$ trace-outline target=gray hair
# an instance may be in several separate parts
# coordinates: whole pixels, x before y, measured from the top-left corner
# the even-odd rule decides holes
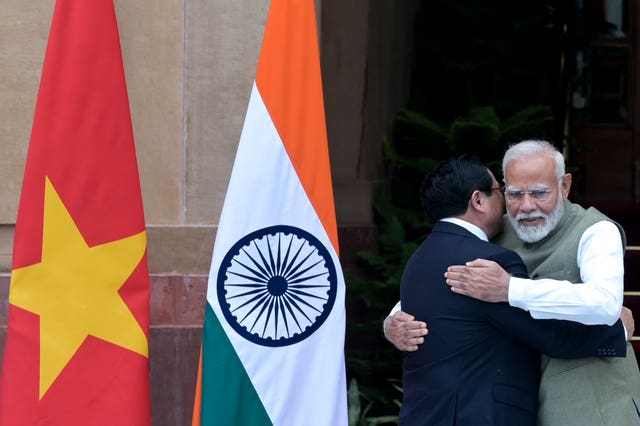
[[[502,164],[503,176],[506,176],[505,172],[507,164],[515,160],[541,156],[550,158],[554,160],[556,164],[556,175],[559,181],[565,173],[565,165],[564,156],[549,142],[542,140],[526,140],[510,146],[504,155]]]

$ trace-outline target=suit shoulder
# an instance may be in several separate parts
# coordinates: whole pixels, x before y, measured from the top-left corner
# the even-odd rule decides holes
[[[520,256],[514,251],[503,247],[499,245],[492,242],[488,242],[480,240],[479,241],[484,245],[483,250],[493,257],[506,258],[504,259],[513,258],[520,258]]]
[[[521,257],[515,251],[507,249],[497,246],[498,248],[495,253],[494,255],[496,259],[513,260],[522,261]]]
[[[486,259],[494,261],[497,263],[513,276],[524,278],[528,278],[527,270],[523,260],[515,251],[509,250],[499,246],[492,244],[496,250]]]

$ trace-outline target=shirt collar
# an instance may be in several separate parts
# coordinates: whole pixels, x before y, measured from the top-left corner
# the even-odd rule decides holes
[[[449,217],[441,219],[443,222],[447,222],[455,224],[464,228],[479,238],[484,241],[488,241],[488,238],[486,234],[482,229],[475,225],[471,223],[461,219],[453,217]]]

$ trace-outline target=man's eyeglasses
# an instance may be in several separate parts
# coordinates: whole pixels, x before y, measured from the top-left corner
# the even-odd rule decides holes
[[[483,192],[497,191],[503,194],[505,193],[505,187],[503,186],[499,186],[501,187],[496,187],[484,189],[479,190]]]
[[[503,192],[505,196],[506,201],[511,203],[520,202],[524,198],[525,194],[529,194],[534,200],[539,201],[544,201],[548,198],[552,191],[549,187],[545,189],[538,189],[527,191],[518,190],[514,190],[508,189]]]

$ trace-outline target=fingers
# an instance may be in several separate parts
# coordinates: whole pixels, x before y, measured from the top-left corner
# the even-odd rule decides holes
[[[494,268],[499,266],[496,262],[488,260],[482,259],[475,259],[475,260],[468,262],[464,265],[452,265],[447,268],[447,272],[445,274],[446,277],[451,277],[447,274],[451,274],[455,277],[461,277],[468,274],[473,272],[471,268]]]
[[[419,345],[423,344],[425,340],[424,337],[428,332],[427,328],[425,323],[419,323],[425,327],[423,328],[415,329],[409,329],[405,330],[404,336],[401,340],[397,346],[399,350],[410,352],[414,351],[418,349]]]
[[[474,260],[466,263],[466,266],[473,267],[488,267],[493,266],[498,264],[496,262],[484,259],[476,259]]]
[[[479,274],[480,271],[474,267],[462,265],[454,265],[448,267],[444,275],[448,280],[452,280],[456,282],[467,283],[480,275]]]
[[[466,275],[466,273],[464,269],[465,267],[449,267],[447,271],[444,274],[447,284],[459,287],[467,283],[469,279]],[[460,270],[459,268],[464,268]]]
[[[453,278],[447,278],[445,281],[449,286],[461,289],[465,287],[466,283],[463,281],[458,280]]]
[[[451,286],[451,291],[457,294],[474,297],[473,296],[473,294],[469,289],[465,288],[465,283],[459,283],[461,282],[453,283],[449,283],[447,280],[447,284]]]
[[[411,352],[416,351],[421,344],[424,343],[424,339],[425,338],[421,337],[420,338],[416,338],[408,340],[407,341],[406,343],[402,345],[402,348],[398,348],[401,350],[407,352]]]
[[[467,277],[466,279],[464,272],[456,272],[448,270],[449,271],[445,272],[446,284],[450,286],[452,291],[455,293],[466,295],[469,295],[469,282]],[[454,268],[453,266],[449,269]]]
[[[445,276],[447,276],[447,273],[458,274],[461,274],[465,272],[467,267],[468,266],[462,265],[452,265],[447,268],[447,272],[446,271]]]
[[[405,339],[411,339],[421,337],[427,335],[428,331],[426,327],[426,323],[422,322],[415,322],[415,327],[406,327],[404,331]]]
[[[452,265],[447,268],[447,271],[457,273],[463,273],[467,272],[471,268],[482,268],[489,267],[493,265],[497,265],[495,262],[483,259],[475,259],[475,260],[467,262],[463,265]]]
[[[386,338],[396,346],[399,350],[406,351],[414,351],[418,349],[418,345],[424,343],[424,337],[428,332],[426,323],[421,321],[415,321],[413,316],[401,311],[399,311],[385,321],[384,326],[384,333]]]
[[[395,321],[404,322],[413,321],[415,318],[411,315],[403,311],[399,311],[394,314],[392,318],[395,323]]]
[[[425,322],[419,321],[414,320],[400,323],[396,323],[392,324],[392,327],[397,334],[401,335],[402,338],[409,338],[418,336],[422,336],[427,334],[427,327]]]
[[[635,331],[635,325],[633,317],[631,310],[623,306],[621,311],[620,318],[627,333],[627,340],[630,340],[633,335]]]

